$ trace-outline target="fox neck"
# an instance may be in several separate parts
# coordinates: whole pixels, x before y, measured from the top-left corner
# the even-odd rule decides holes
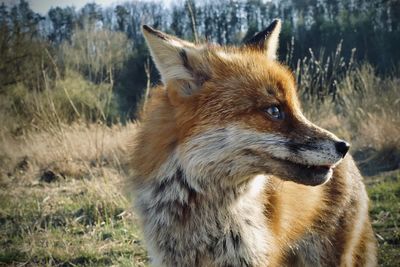
[[[216,209],[227,209],[234,204],[238,205],[245,200],[262,200],[262,192],[268,178],[262,175],[251,178],[247,177],[242,178],[242,183],[234,185],[221,182],[233,178],[220,177],[216,176],[212,177],[203,177],[211,174],[210,173],[200,174],[193,178],[193,171],[189,177],[185,168],[180,164],[175,152],[157,171],[152,173],[152,179],[146,179],[145,183],[141,185],[140,191],[150,191],[153,204],[161,204],[169,202],[175,202],[187,207],[189,209],[199,207],[206,205],[212,206]]]
[[[164,163],[155,175],[154,179],[150,179],[137,190],[137,199],[136,204],[138,209],[142,214],[145,235],[149,241],[150,251],[156,251],[154,255],[164,255],[163,259],[159,259],[160,263],[167,261],[168,265],[172,266],[176,263],[170,261],[179,255],[185,255],[190,252],[197,255],[188,255],[184,261],[195,266],[202,266],[197,262],[189,262],[198,257],[205,259],[209,253],[209,258],[219,258],[222,266],[231,265],[236,266],[242,264],[236,261],[246,261],[251,266],[258,266],[266,262],[268,236],[263,213],[262,194],[262,189],[266,181],[266,177],[258,176],[239,185],[235,186],[218,185],[212,182],[220,179],[216,176],[209,179],[209,184],[193,182],[197,177],[187,177],[185,169],[181,167],[175,153],[168,161]],[[170,255],[169,261],[167,253],[172,251],[174,255]],[[204,181],[204,177],[198,180]]]

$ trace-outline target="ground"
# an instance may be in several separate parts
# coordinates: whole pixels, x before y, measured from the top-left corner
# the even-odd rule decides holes
[[[101,127],[89,128],[84,135],[90,136],[90,140],[97,140],[97,136],[101,136],[102,144],[87,142],[81,144],[77,152],[69,146],[77,146],[67,141],[82,135],[82,126],[64,133],[62,141],[54,141],[46,135],[11,144],[9,140],[0,155],[1,176],[0,193],[0,266],[148,266],[148,260],[134,214],[131,210],[127,195],[123,193],[126,186],[123,181],[127,174],[120,160],[124,154],[121,143],[116,143],[119,137],[124,143],[132,127],[106,130]],[[400,169],[366,177],[366,183],[371,201],[370,214],[379,244],[379,266],[400,266]],[[88,151],[97,144],[98,150]],[[36,152],[40,146],[41,152]],[[54,146],[59,142],[59,147]]]

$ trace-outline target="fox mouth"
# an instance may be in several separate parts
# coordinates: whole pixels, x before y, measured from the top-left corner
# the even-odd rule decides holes
[[[294,161],[280,159],[276,158],[272,158],[273,166],[272,170],[272,174],[279,176],[282,180],[292,181],[301,184],[311,186],[315,186],[323,184],[327,182],[331,178],[333,173],[334,165],[305,165],[293,162]]]

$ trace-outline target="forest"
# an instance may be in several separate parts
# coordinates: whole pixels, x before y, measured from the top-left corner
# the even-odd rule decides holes
[[[45,15],[33,11],[28,0],[19,0],[12,5],[1,2],[0,7],[0,260],[0,266],[148,266],[149,260],[142,244],[142,238],[124,184],[130,174],[126,168],[129,145],[139,120],[143,104],[151,95],[151,87],[162,83],[142,36],[141,25],[145,24],[192,42],[225,45],[240,45],[267,26],[275,17],[283,20],[278,59],[293,71],[305,115],[320,126],[351,142],[351,153],[365,178],[371,203],[370,215],[379,245],[379,266],[399,266],[400,257],[400,0],[199,0],[173,1],[169,6],[161,1],[131,0],[104,6],[91,2],[78,9],[72,6],[50,8]]]

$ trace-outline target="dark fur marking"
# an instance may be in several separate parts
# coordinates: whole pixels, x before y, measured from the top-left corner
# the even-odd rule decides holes
[[[226,147],[228,145],[224,142],[221,142],[220,144],[219,142],[218,149],[222,149]]]
[[[197,197],[197,193],[187,182],[185,177],[184,176],[181,168],[178,168],[176,175],[173,177],[176,179],[183,189],[185,189],[188,193],[188,204],[194,203],[196,201]]]
[[[195,76],[197,80],[200,85],[204,84],[205,82],[211,79],[211,76],[206,73],[202,71],[200,71],[195,73]]]
[[[227,246],[225,237],[222,241],[222,245],[223,251],[226,255],[227,252]]]
[[[244,149],[242,153],[244,156],[253,156],[256,154],[250,149]]]
[[[217,237],[213,236],[209,235],[210,243],[207,247],[208,252],[212,255],[214,256],[215,254],[215,247],[217,246],[219,239]]]
[[[183,66],[192,74],[195,79],[197,85],[201,86],[202,85],[211,78],[208,74],[201,70],[196,70],[196,72],[190,64],[186,51],[183,49],[182,48],[179,52],[179,54],[182,60]],[[191,90],[191,88],[188,89]]]
[[[306,143],[302,144],[301,145],[302,148],[305,149],[311,150],[316,149],[320,149],[321,147],[316,145],[314,142],[315,141],[307,141]]]
[[[166,187],[167,187],[172,184],[172,180],[163,180],[161,183],[157,184],[153,192],[154,192],[155,195],[161,194],[165,191]]]
[[[251,220],[247,219],[245,219],[245,223],[250,226],[254,226],[253,222]]]
[[[251,267],[250,263],[248,261],[241,257],[240,259],[241,265],[241,266],[250,267]]]
[[[164,210],[168,210],[170,214],[174,219],[183,223],[187,221],[190,216],[192,207],[190,206],[197,201],[197,193],[187,182],[185,178],[181,169],[179,168],[173,177],[169,179],[165,179],[160,183],[156,185],[153,191],[153,194],[156,195],[164,194],[168,187],[175,185],[179,185],[179,187],[187,192],[188,196],[187,202],[182,203],[181,201],[176,200],[170,201],[160,202],[156,205],[148,208],[148,213],[155,209],[157,213],[161,213]]]
[[[302,149],[301,148],[299,144],[290,142],[291,143],[286,143],[286,146],[291,153],[296,154],[300,152],[298,151]]]
[[[189,62],[186,51],[183,49],[182,48],[179,52],[179,54],[182,60],[183,65],[186,69],[192,73],[193,73],[193,69],[189,63]]]
[[[272,96],[276,95],[275,94],[273,90],[271,89],[267,89],[267,93]]]
[[[226,128],[219,128],[214,131],[217,133],[223,132],[221,133],[226,132]]]
[[[235,234],[234,234],[232,230],[230,230],[230,233],[234,249],[238,249],[240,246],[241,241],[241,237],[239,233]]]
[[[280,20],[274,20],[267,28],[262,31],[257,33],[251,38],[247,41],[245,42],[245,46],[246,45],[262,49],[264,48],[265,42],[274,30],[276,27],[279,21]]]
[[[311,150],[317,150],[320,148],[314,144],[313,144],[309,142],[304,143],[288,142],[289,143],[285,143],[285,145],[288,149],[291,152],[295,154],[299,153],[300,151]]]
[[[161,32],[156,30],[155,30],[147,25],[144,25],[142,26],[143,30],[144,30],[156,36],[161,39],[166,40],[168,40],[167,36]]]

